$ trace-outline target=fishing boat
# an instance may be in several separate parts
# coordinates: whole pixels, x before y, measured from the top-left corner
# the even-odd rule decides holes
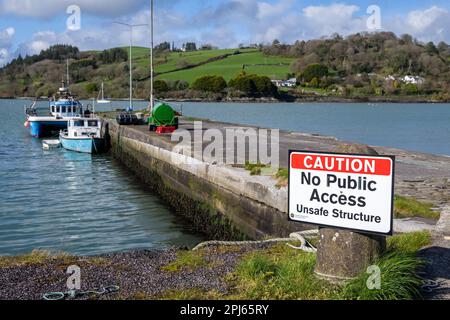
[[[67,150],[83,153],[93,154],[102,152],[104,148],[104,140],[101,136],[101,128],[102,124],[100,119],[96,118],[79,118],[69,120],[67,130],[61,131],[60,134],[60,141],[63,148]]]
[[[68,87],[67,88],[63,80],[62,86],[58,91],[57,95],[50,99],[49,105],[49,109],[45,108],[43,109],[38,107],[38,100],[35,100],[32,105],[25,110],[27,118],[24,126],[29,129],[31,136],[37,138],[48,137],[58,133],[60,130],[67,129],[68,120],[84,116],[89,111],[83,109],[83,105],[71,94]]]
[[[98,96],[97,99],[97,104],[107,104],[111,103],[111,101],[104,98],[104,84],[102,81],[101,87],[101,91],[100,91]],[[100,97],[101,95],[101,99]]]

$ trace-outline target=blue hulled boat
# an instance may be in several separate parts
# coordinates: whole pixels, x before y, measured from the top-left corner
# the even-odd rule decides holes
[[[104,149],[104,140],[101,136],[101,120],[96,118],[79,118],[75,119],[69,120],[67,130],[60,132],[60,139],[61,145],[67,150],[83,153],[93,154],[102,152]]]
[[[68,121],[74,118],[79,118],[85,115],[88,110],[83,110],[82,104],[71,94],[64,82],[57,95],[51,99],[49,105],[49,112],[40,112],[37,106],[37,101],[34,102],[32,106],[26,109],[27,119],[25,123],[25,127],[29,128],[31,135],[36,138],[49,137],[62,130],[67,129]]]

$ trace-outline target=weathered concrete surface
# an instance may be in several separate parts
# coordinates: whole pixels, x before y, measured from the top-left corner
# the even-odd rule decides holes
[[[394,233],[409,233],[414,232],[427,231],[434,232],[436,229],[436,221],[427,219],[415,218],[407,218],[403,219],[394,219]]]
[[[206,159],[202,161],[184,158],[181,154],[174,157],[173,149],[177,143],[171,141],[170,135],[161,136],[148,132],[147,126],[118,127],[114,121],[109,121],[114,154],[127,166],[132,169],[146,182],[151,185],[171,203],[183,214],[188,214],[206,227],[203,215],[196,215],[195,210],[213,212],[212,216],[226,218],[226,223],[234,226],[248,238],[263,238],[267,236],[286,236],[292,231],[302,230],[304,226],[286,221],[287,203],[287,188],[275,188],[277,182],[272,176],[251,176],[245,169],[216,164]],[[379,154],[395,155],[397,159],[396,174],[396,194],[423,199],[434,203],[439,210],[450,203],[450,157],[432,155],[389,148],[374,147]],[[289,149],[320,151],[331,151],[344,142],[331,137],[325,137],[294,132],[280,131],[280,166],[287,167]],[[227,128],[235,128],[234,124],[206,121],[202,121],[203,129],[216,129],[224,133]],[[194,122],[183,120],[180,128],[193,132]],[[196,202],[189,208],[183,208],[191,200]],[[205,142],[197,149],[201,150],[211,142]],[[165,192],[157,189],[162,189],[158,182],[163,182]],[[250,125],[245,128],[260,129]],[[247,159],[238,159],[242,164]],[[171,191],[176,191],[176,196],[171,195]],[[227,146],[224,145],[223,151],[225,154]],[[222,232],[222,236],[229,236]]]
[[[318,276],[332,282],[339,282],[351,279],[364,272],[369,265],[386,249],[386,237],[363,234],[337,229],[327,228],[320,228],[320,234],[315,272]]]

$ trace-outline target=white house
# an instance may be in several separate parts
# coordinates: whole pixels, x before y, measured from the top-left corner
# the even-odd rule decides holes
[[[416,84],[420,85],[424,83],[425,81],[425,79],[419,76],[413,76],[407,75],[400,79],[405,83],[410,84]]]
[[[292,78],[288,80],[272,80],[272,82],[275,86],[280,87],[285,87],[292,88],[297,86],[297,80],[296,78]]]

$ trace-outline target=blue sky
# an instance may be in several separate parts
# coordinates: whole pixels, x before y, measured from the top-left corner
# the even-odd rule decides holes
[[[366,9],[371,5],[378,5],[381,11],[380,30],[393,31],[398,34],[409,33],[423,41],[443,41],[450,42],[450,1],[438,0],[407,1],[369,0],[336,1],[277,0],[156,0],[156,41],[174,41],[178,47],[185,41],[195,41],[199,43],[209,43],[221,47],[234,47],[242,43],[267,43],[276,38],[284,42],[290,42],[328,36],[335,32],[343,35],[368,30],[367,23],[369,16]],[[126,28],[112,23],[118,21],[137,23],[147,23],[149,15],[149,0],[0,0],[0,64],[4,63],[19,54],[33,54],[55,43],[66,43],[76,45],[83,50],[94,49],[103,49],[116,46],[124,46],[128,44],[129,34]],[[74,4],[79,6],[81,13],[81,30],[72,31],[67,29],[67,7]],[[133,40],[138,45],[149,45],[149,32],[147,28],[137,28]]]

